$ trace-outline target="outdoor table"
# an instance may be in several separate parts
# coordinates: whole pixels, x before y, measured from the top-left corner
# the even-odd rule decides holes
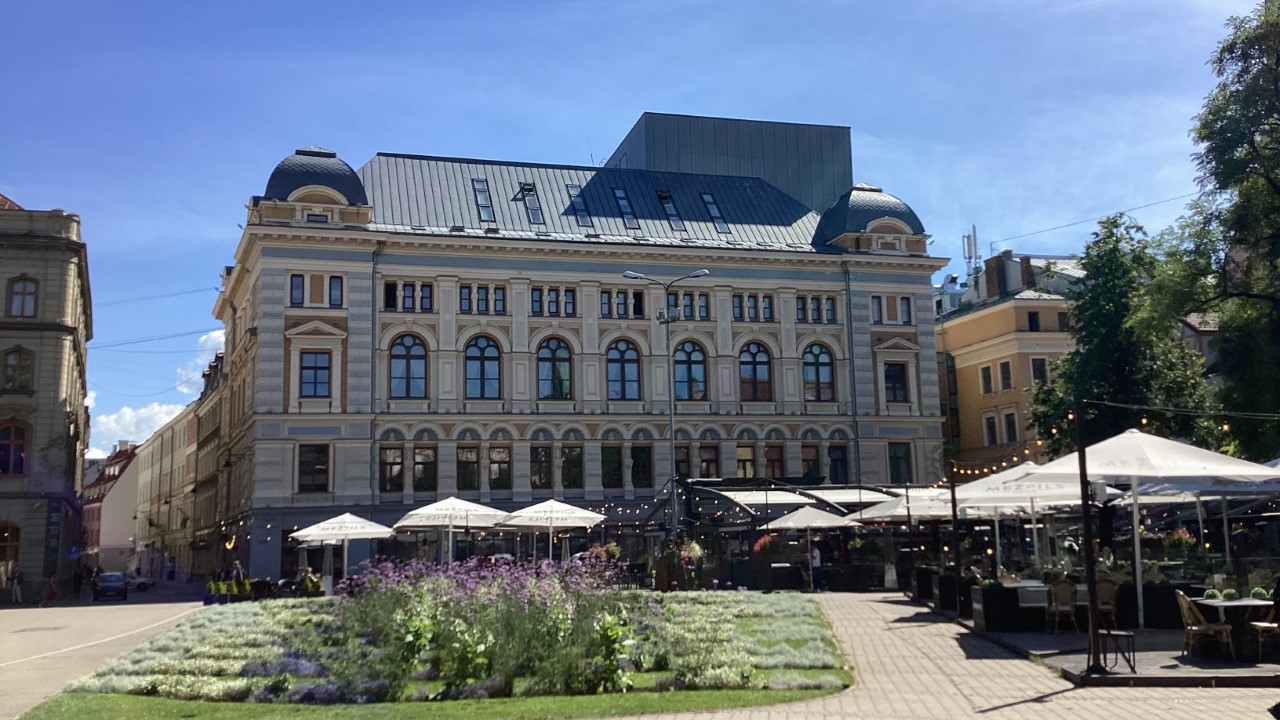
[[[1198,605],[1216,610],[1217,621],[1231,626],[1233,642],[1238,659],[1246,650],[1245,644],[1249,638],[1249,612],[1254,609],[1272,608],[1273,600],[1248,598],[1233,600],[1209,599],[1201,598],[1194,600]],[[1206,620],[1214,622],[1213,618],[1206,613]]]

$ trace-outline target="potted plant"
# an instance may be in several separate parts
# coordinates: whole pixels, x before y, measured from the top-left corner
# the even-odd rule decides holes
[[[1251,589],[1250,596],[1253,599],[1268,599],[1272,596],[1264,587],[1256,586]]]
[[[1195,539],[1186,528],[1178,528],[1164,535],[1164,546],[1166,557],[1172,560],[1180,560],[1185,559],[1190,548],[1195,547]]]
[[[1222,600],[1239,600],[1239,592],[1234,588],[1227,588],[1222,591],[1221,596]]]
[[[1203,599],[1210,600],[1215,600],[1223,598],[1223,594],[1217,590],[1212,588],[1204,590]]]

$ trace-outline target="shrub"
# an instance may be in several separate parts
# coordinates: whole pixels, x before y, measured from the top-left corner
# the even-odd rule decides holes
[[[764,684],[765,688],[771,690],[815,690],[838,689],[844,687],[845,683],[840,679],[832,675],[824,675],[817,677],[810,677],[797,673],[778,672],[770,676]]]
[[[1233,588],[1229,588],[1222,591],[1221,596],[1222,600],[1235,600],[1239,599],[1239,592]]]
[[[1222,599],[1223,594],[1217,590],[1212,588],[1204,590],[1203,599]]]
[[[1259,587],[1253,587],[1250,592],[1250,597],[1254,599],[1267,599],[1271,597],[1270,593],[1263,587],[1257,586]]]

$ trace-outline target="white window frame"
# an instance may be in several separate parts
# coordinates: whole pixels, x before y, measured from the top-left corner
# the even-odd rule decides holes
[[[314,321],[286,332],[290,348],[289,405],[286,412],[329,412],[338,411],[343,407],[342,383],[344,375],[343,352],[343,342],[347,335],[345,331]],[[300,398],[301,356],[302,352],[329,352],[331,357],[330,376],[330,396],[326,398]]]
[[[1007,432],[1006,419],[1007,415],[1013,415],[1019,438],[1021,438],[1023,428],[1020,423],[1019,413],[1016,406],[1005,406],[998,409],[997,423],[999,436],[1003,444],[1009,444],[1019,442],[1019,439],[1010,439]]]
[[[1002,360],[997,362],[997,375],[999,379],[999,391],[1013,390],[1016,385],[1013,370],[1013,364],[1011,360]],[[1006,365],[1009,369],[1009,385],[1005,387],[1003,369]]]
[[[1001,433],[1000,418],[998,414],[995,410],[985,410],[982,415],[982,422],[980,431],[983,441],[983,447],[998,447],[1001,443]],[[991,444],[987,431],[987,420],[993,421],[995,425],[995,442]]]
[[[995,393],[996,384],[994,368],[992,364],[987,364],[978,367],[979,395],[989,395]],[[989,391],[984,385],[983,378],[983,372],[984,368],[988,372],[991,382]]]
[[[884,300],[883,296],[873,294],[870,298],[870,316],[872,325],[884,325]]]

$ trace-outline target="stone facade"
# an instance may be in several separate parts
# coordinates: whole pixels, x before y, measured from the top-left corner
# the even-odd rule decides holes
[[[193,402],[157,431],[137,448],[134,464],[138,467],[137,506],[135,518],[135,555],[132,567],[153,580],[183,580],[192,574],[194,527],[192,521],[194,507],[197,458],[197,402]]]
[[[92,336],[88,267],[78,216],[58,210],[46,211],[0,210],[0,286],[5,305],[0,314],[0,587],[4,588],[3,600],[9,600],[8,579],[16,566],[23,571],[25,600],[39,599],[48,578],[69,579],[73,565],[68,550],[82,544],[80,513],[77,498],[83,482],[83,455],[88,442],[89,417],[85,404],[86,345]]]

